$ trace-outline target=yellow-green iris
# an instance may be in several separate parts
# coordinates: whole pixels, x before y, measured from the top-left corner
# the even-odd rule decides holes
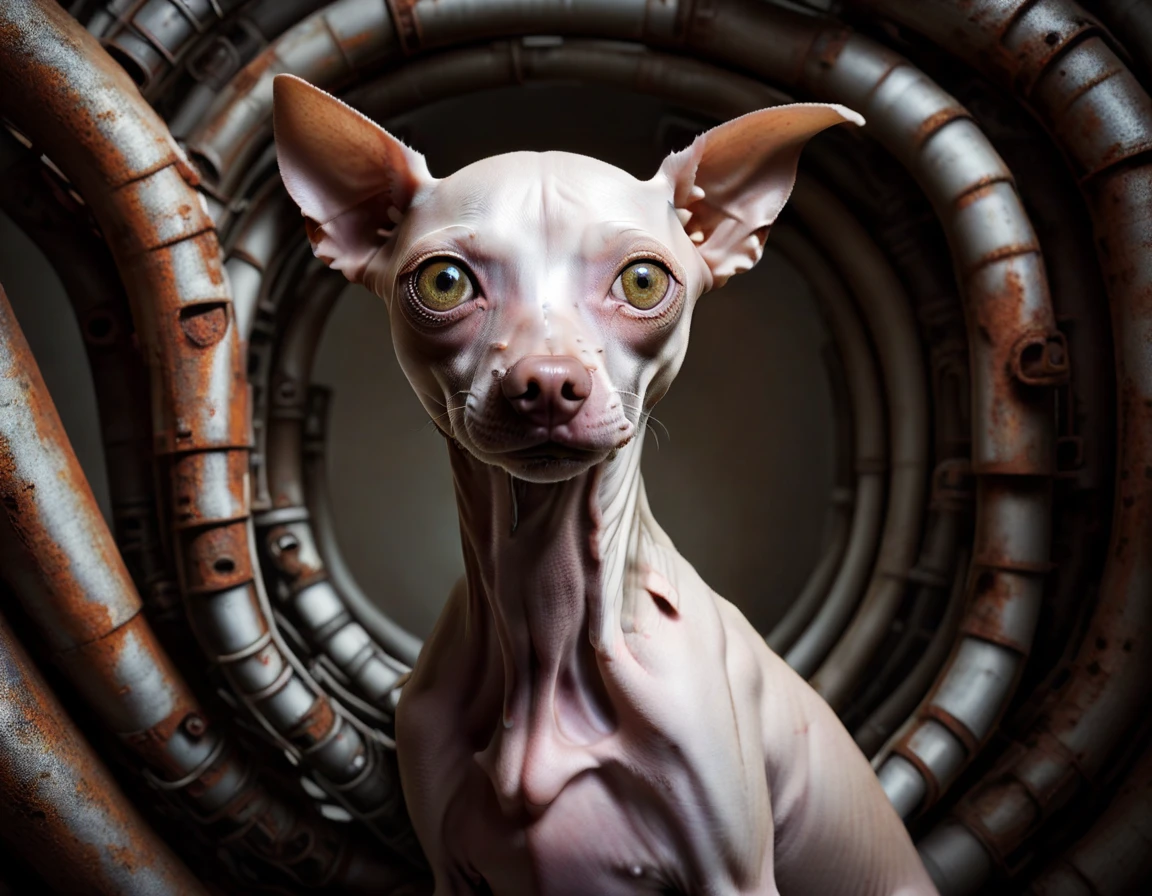
[[[624,296],[631,305],[641,310],[648,310],[654,307],[664,298],[669,286],[669,274],[655,262],[641,261],[628,266],[621,274],[621,284]]]
[[[461,305],[472,296],[472,286],[470,278],[461,265],[446,259],[430,261],[418,271],[415,282],[415,290],[420,301],[429,308],[436,311],[448,311]]]

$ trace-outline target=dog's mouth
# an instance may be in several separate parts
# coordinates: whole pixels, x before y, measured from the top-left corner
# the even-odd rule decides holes
[[[550,440],[530,447],[517,449],[503,453],[504,457],[520,461],[545,463],[552,462],[564,462],[568,461],[585,462],[597,456],[599,452]]]

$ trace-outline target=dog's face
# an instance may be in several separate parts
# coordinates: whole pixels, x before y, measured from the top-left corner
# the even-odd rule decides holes
[[[693,306],[700,295],[758,261],[768,229],[790,194],[801,147],[823,127],[860,118],[842,107],[807,104],[764,110],[717,127],[666,160],[655,177],[645,182],[596,159],[562,152],[512,153],[481,160],[443,179],[432,178],[421,156],[339,101],[296,78],[275,78],[275,128],[281,171],[287,188],[304,213],[315,253],[354,282],[362,282],[388,303],[396,351],[402,368],[437,426],[478,459],[532,481],[561,481],[600,463],[635,436],[644,416],[665,393],[684,358]]]

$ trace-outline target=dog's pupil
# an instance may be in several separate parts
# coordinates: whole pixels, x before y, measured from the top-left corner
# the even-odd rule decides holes
[[[637,270],[635,280],[636,284],[640,289],[645,290],[649,289],[651,285],[649,271],[645,268],[641,268]]]
[[[459,280],[459,272],[455,267],[450,267],[443,270],[437,274],[435,281],[436,288],[442,292],[450,292],[456,285]]]

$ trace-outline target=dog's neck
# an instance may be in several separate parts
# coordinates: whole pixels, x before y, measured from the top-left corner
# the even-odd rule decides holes
[[[467,580],[473,610],[484,609],[494,617],[505,658],[520,668],[531,654],[543,669],[554,669],[577,650],[579,641],[606,647],[619,629],[626,586],[642,535],[653,527],[640,472],[641,439],[636,439],[603,463],[568,480],[543,485],[512,478],[503,470],[477,461],[453,443],[449,443],[460,519]]]
[[[470,630],[478,637],[487,630],[497,642],[503,666],[503,716],[483,761],[503,799],[544,806],[575,769],[553,760],[546,766],[536,765],[524,754],[545,743],[595,744],[616,729],[615,709],[603,675],[605,658],[610,657],[631,613],[628,604],[645,545],[664,538],[649,513],[639,468],[641,440],[636,439],[602,464],[571,479],[549,485],[512,480],[504,470],[477,461],[453,443],[450,448],[460,519],[469,600]]]

